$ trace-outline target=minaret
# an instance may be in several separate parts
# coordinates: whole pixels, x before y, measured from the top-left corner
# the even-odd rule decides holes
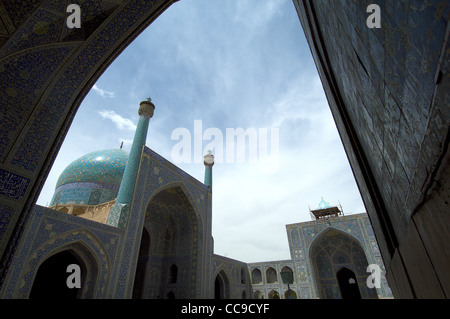
[[[147,99],[149,100],[141,102],[138,113],[139,115],[139,119],[133,141],[129,156],[122,179],[115,205],[111,209],[108,217],[107,224],[118,227],[125,228],[127,219],[129,213],[131,201],[133,196],[142,149],[145,144],[148,130],[149,120],[153,115],[155,107],[150,98]]]
[[[211,150],[208,150],[207,154],[204,156],[205,174],[204,184],[212,189],[212,167],[214,164],[214,155],[211,154]]]

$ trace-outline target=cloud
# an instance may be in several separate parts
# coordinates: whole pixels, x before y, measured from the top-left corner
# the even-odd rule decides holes
[[[136,130],[136,126],[133,122],[132,120],[125,118],[111,110],[103,110],[98,112],[99,114],[102,118],[111,120],[116,126],[118,129],[122,129],[131,131],[135,131]]]
[[[114,92],[110,92],[102,89],[94,85],[92,88],[96,93],[105,98],[114,98],[115,96]]]
[[[123,140],[124,150],[129,151],[136,126],[131,119],[136,117],[137,103],[150,94],[156,106],[155,114],[150,123],[146,145],[170,161],[171,151],[176,142],[170,139],[172,131],[178,127],[184,127],[192,131],[194,120],[202,120],[203,132],[208,128],[218,128],[225,136],[226,128],[279,128],[279,160],[276,172],[266,173],[263,163],[216,163],[213,170],[213,184],[214,192],[212,226],[216,253],[247,262],[290,258],[285,224],[311,220],[308,206],[314,209],[322,197],[332,205],[341,203],[346,213],[362,213],[364,208],[326,99],[317,71],[292,2],[287,0],[241,1],[198,0],[194,2],[179,2],[166,11],[123,52],[102,76],[101,85],[112,91],[106,91],[95,85],[83,104],[87,114],[82,117],[79,111],[58,158],[62,170],[69,162],[86,153],[101,148],[118,147]],[[197,180],[203,181],[204,167],[202,163],[174,163]],[[103,105],[98,113],[103,119],[111,120],[116,126],[108,130],[109,121],[97,124],[88,109],[93,110],[99,102],[98,94]],[[56,175],[49,183],[48,196],[39,198],[43,205],[51,199],[59,172],[53,171]],[[113,97],[116,105],[135,105],[120,109],[121,116],[105,104]],[[202,150],[209,141],[203,140]],[[74,154],[74,144],[80,149]],[[90,133],[92,141],[84,138]],[[69,152],[63,162],[64,152]]]

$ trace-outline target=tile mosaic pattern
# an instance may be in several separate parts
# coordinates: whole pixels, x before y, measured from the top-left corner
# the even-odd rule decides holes
[[[0,168],[0,195],[2,195],[16,199],[21,199],[24,195],[27,189],[28,185],[30,181],[29,179],[18,175]]]
[[[60,186],[56,191],[49,206],[60,204],[70,204],[91,205],[95,205],[111,201],[117,197],[119,186],[113,184],[93,183],[87,182],[85,183],[82,182],[78,183],[71,183]]]
[[[123,175],[128,158],[127,152],[119,149],[113,149],[111,150],[107,150],[97,151],[84,155],[67,166],[60,176],[55,187],[57,188],[68,183],[89,182],[111,184],[120,185],[121,180]]]
[[[192,256],[197,256],[190,259],[191,277],[188,292],[184,294],[192,298],[197,298],[205,295],[209,289],[210,280],[208,276],[210,272],[207,266],[210,261],[211,226],[210,222],[211,206],[211,192],[206,186],[148,148],[144,146],[144,151],[142,155],[131,208],[126,221],[126,234],[122,251],[122,262],[112,275],[115,281],[113,293],[114,298],[122,298],[132,295],[134,273],[129,270],[135,269],[138,258],[139,246],[147,209],[152,200],[162,191],[179,187],[192,210],[192,217],[198,230],[197,235],[193,237],[193,249]],[[154,269],[154,275],[157,276],[158,272]]]
[[[14,210],[12,207],[0,203],[0,243],[4,237],[4,235],[8,228],[11,219],[13,215]]]
[[[347,263],[348,267],[352,269],[362,278],[369,275],[361,265],[366,263],[379,265],[385,275],[385,268],[367,214],[363,213],[339,217],[333,217],[328,220],[320,220],[286,225],[286,228],[291,256],[291,260],[275,261],[248,264],[249,274],[255,269],[260,269],[262,276],[262,282],[253,286],[253,293],[257,293],[267,299],[270,291],[277,291],[283,299],[286,288],[281,283],[267,284],[265,271],[270,267],[276,269],[278,274],[284,266],[288,265],[294,272],[294,283],[291,288],[301,300],[319,297],[316,282],[317,276],[314,272],[313,262],[317,262],[324,267],[319,267],[319,276],[328,280],[326,289],[329,298],[336,298],[340,296],[334,277],[335,269],[328,255],[336,251],[336,247],[346,247],[352,259],[358,267],[353,267],[351,262]],[[376,294],[383,298],[392,298],[392,294],[384,274],[381,281],[381,288],[376,290]],[[363,296],[373,296],[374,292],[362,285],[360,287]],[[343,233],[347,236],[330,236]],[[362,249],[352,249],[352,244]],[[311,256],[313,246],[317,248]],[[343,266],[336,261],[337,268]]]
[[[76,160],[67,166],[60,176],[57,182],[55,193],[49,206],[61,204],[95,205],[110,201],[116,198],[128,158],[128,153],[119,149],[105,150],[93,152],[85,155]]]
[[[83,290],[83,296],[90,298],[105,298],[111,269],[119,258],[117,254],[123,234],[123,230],[73,216],[40,206],[35,206],[32,216],[27,225],[18,250],[13,260],[12,266],[7,278],[5,291],[2,298],[27,298],[30,291],[36,273],[40,264],[47,258],[57,252],[68,249],[74,250],[81,257],[88,268],[90,276],[85,282],[86,286]]]

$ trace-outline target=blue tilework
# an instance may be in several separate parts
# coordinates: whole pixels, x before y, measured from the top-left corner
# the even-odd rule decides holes
[[[9,224],[14,212],[13,208],[3,204],[0,204],[0,243],[3,239],[3,236],[9,225]]]
[[[0,61],[0,83],[2,83],[2,91],[0,94],[0,105],[2,105],[0,116],[0,158],[4,159],[8,150],[31,114],[38,100],[42,97],[43,91],[39,84],[47,85],[50,80],[54,76],[57,71],[53,66],[56,63],[61,63],[70,52],[74,49],[75,45],[70,43],[63,45],[50,45],[37,48],[26,49],[19,53],[6,57]],[[42,125],[51,120],[55,120],[50,114],[40,114],[39,123]],[[30,143],[35,143],[37,148],[42,149],[42,143],[47,140],[36,139],[36,136],[32,136]],[[31,157],[33,147],[26,152],[26,156]],[[30,64],[30,61],[38,61],[38,63]],[[28,158],[29,161],[34,159]]]
[[[128,158],[128,154],[124,151],[119,149],[114,149],[112,150],[105,150],[93,152],[83,156],[68,165],[58,179],[56,187],[70,183],[89,182],[111,184],[120,185],[121,180],[123,175]]]
[[[0,194],[9,197],[16,199],[21,199],[25,193],[30,182],[30,179],[15,174],[11,172],[4,170],[0,168]]]
[[[106,290],[111,269],[118,258],[117,254],[123,234],[123,230],[113,227],[39,206],[35,206],[20,243],[20,247],[14,257],[7,281],[3,298],[26,298],[31,289],[35,274],[40,264],[55,252],[67,249],[73,249],[78,253],[89,257],[85,259],[98,274],[95,278],[85,283],[88,287],[84,289],[91,298],[101,298],[106,296]]]

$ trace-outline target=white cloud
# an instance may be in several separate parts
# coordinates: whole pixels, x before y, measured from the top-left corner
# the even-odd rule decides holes
[[[322,197],[332,205],[341,202],[345,212],[361,213],[364,209],[320,82],[296,13],[291,1],[270,0],[256,1],[241,0],[236,2],[205,0],[177,3],[165,12],[124,51],[102,76],[101,84],[115,92],[108,92],[95,85],[91,90],[105,99],[114,97],[117,105],[135,105],[121,109],[121,116],[104,104],[98,115],[113,122],[118,130],[109,130],[110,122],[94,123],[92,115],[86,110],[86,118],[73,121],[80,129],[68,131],[75,137],[66,139],[67,147],[62,148],[57,158],[62,158],[64,152],[72,151],[75,143],[80,149],[76,156],[70,153],[61,165],[61,170],[72,160],[88,152],[103,148],[116,147],[123,141],[125,151],[130,147],[136,126],[131,119],[136,114],[139,101],[150,94],[156,107],[155,114],[151,120],[146,145],[171,161],[171,150],[176,142],[170,139],[171,131],[178,127],[193,128],[194,120],[203,120],[203,130],[214,126],[225,133],[226,128],[279,128],[279,169],[273,173],[263,173],[263,165],[218,163],[214,166],[213,179],[214,195],[212,217],[215,253],[247,262],[290,258],[285,228],[286,224],[310,220],[308,205],[314,210]],[[176,165],[198,180],[203,182],[204,164],[182,164]],[[80,141],[81,134],[92,134],[91,140]],[[92,93],[91,110],[98,102],[98,98]],[[57,176],[51,182],[49,199],[53,193]],[[88,107],[86,98],[82,107]],[[209,141],[203,141],[204,148]]]
[[[117,127],[118,129],[122,129],[131,131],[135,131],[136,130],[136,126],[133,122],[132,120],[125,118],[118,114],[114,111],[110,110],[103,110],[98,112],[99,114],[102,118],[111,120]]]
[[[105,98],[114,98],[115,96],[114,92],[107,91],[98,87],[96,86],[98,85],[94,85],[92,88],[96,93]]]

